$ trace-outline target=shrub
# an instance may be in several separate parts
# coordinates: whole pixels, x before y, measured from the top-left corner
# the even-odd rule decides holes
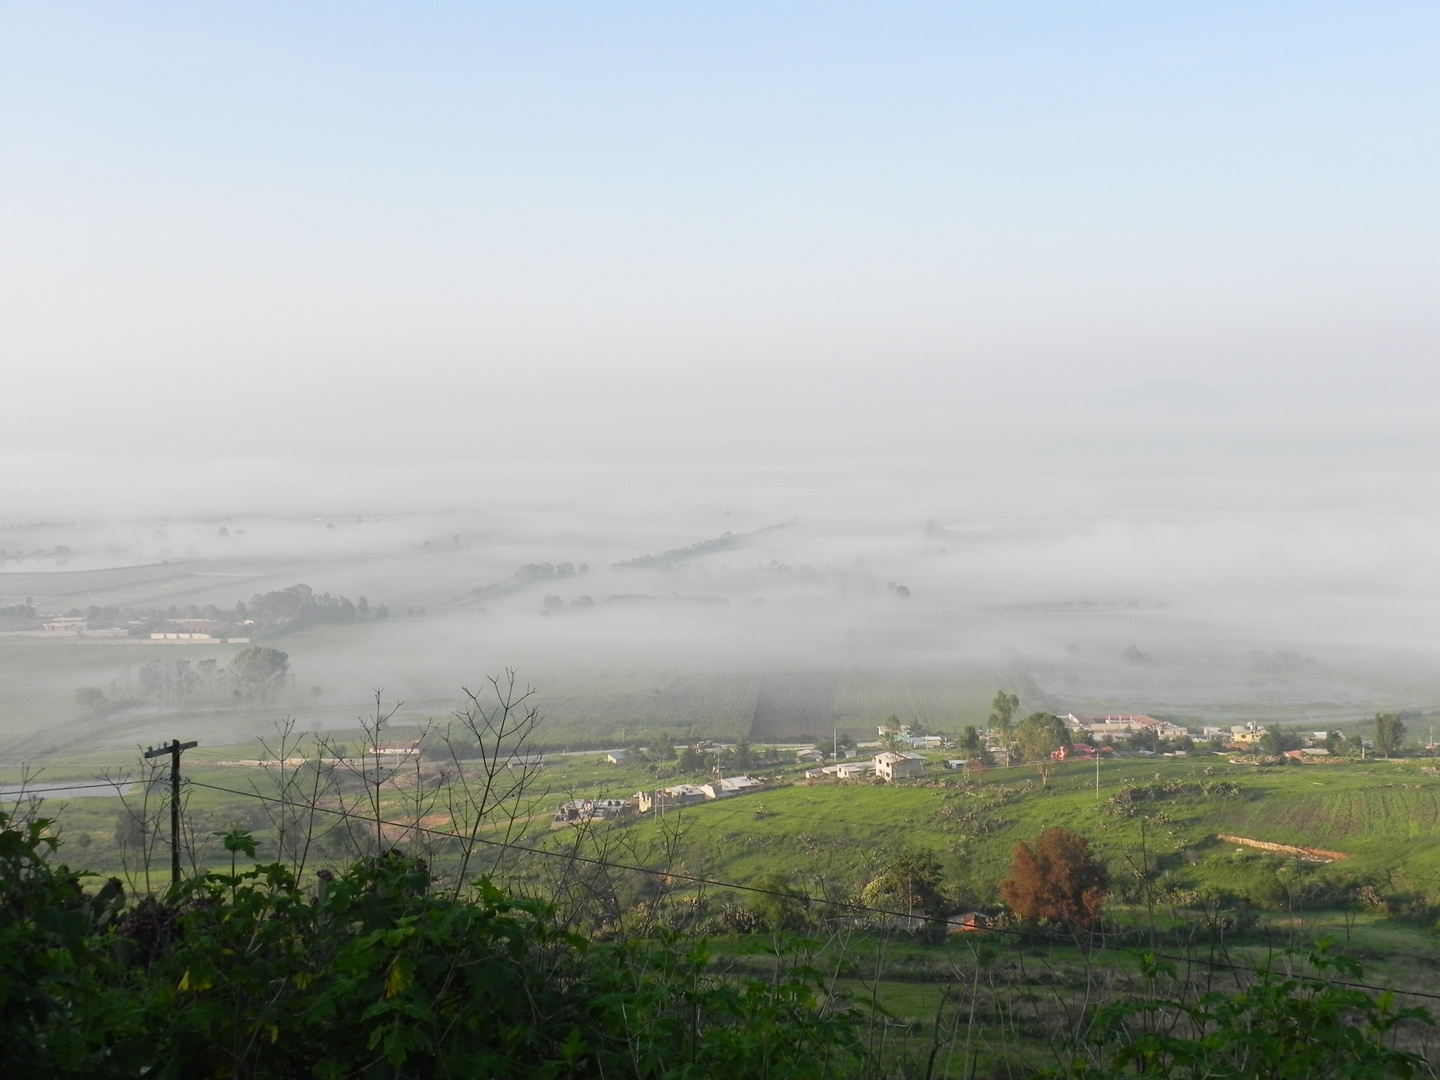
[[[1095,1059],[1075,1062],[1060,1075],[1088,1080],[1137,1075],[1164,1080],[1219,1078],[1410,1077],[1426,1064],[1422,1057],[1385,1045],[1388,1037],[1401,1022],[1433,1023],[1426,1009],[1398,1009],[1389,991],[1374,998],[1357,987],[1341,985],[1364,977],[1357,961],[1333,955],[1331,942],[1322,942],[1303,959],[1311,974],[1287,974],[1274,962],[1256,967],[1253,980],[1235,994],[1209,993],[1192,1002],[1164,999],[1153,993],[1160,976],[1174,977],[1176,969],[1151,955],[1141,957],[1142,969],[1153,991],[1149,999],[1120,1003],[1097,1010],[1093,1039]],[[1279,959],[1300,955],[1288,949]]]
[[[1010,878],[1000,883],[1004,901],[1015,914],[1029,921],[1048,921],[1086,927],[1097,926],[1109,882],[1105,867],[1091,856],[1085,838],[1055,826],[1044,831],[1032,847],[1022,841],[1014,849]]]
[[[597,944],[562,928],[549,904],[513,897],[482,878],[468,900],[437,889],[424,862],[393,851],[359,860],[339,874],[322,871],[316,888],[303,888],[284,863],[238,865],[257,853],[250,835],[236,830],[223,839],[234,860],[229,873],[206,873],[122,910],[123,898],[115,881],[88,897],[78,875],[47,860],[57,844],[43,820],[19,827],[0,815],[0,1076],[227,1077],[687,1075],[823,1076],[855,1066],[861,1055],[858,1012],[826,994],[819,973],[794,965],[768,982],[723,977],[710,969],[705,945],[677,938]]]

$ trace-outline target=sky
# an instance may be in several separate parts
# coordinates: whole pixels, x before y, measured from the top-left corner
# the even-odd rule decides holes
[[[127,460],[481,460],[727,454],[785,444],[890,449],[1003,430],[1031,442],[1067,423],[1169,411],[1197,400],[1285,419],[1236,426],[1271,431],[1431,427],[1440,399],[1437,218],[1440,9],[1407,3],[378,4],[374,3],[0,3],[0,454],[14,500],[78,471],[107,478]]]
[[[540,678],[607,656],[753,670],[844,664],[851,655],[926,664],[943,652],[1104,658],[1115,693],[1075,671],[1080,693],[1118,701],[1148,679],[1182,704],[1253,650],[1340,657],[1358,672],[1366,649],[1430,675],[1440,617],[1440,209],[1440,8],[1414,3],[719,3],[0,2],[0,548],[12,606],[35,590],[63,610],[72,571],[196,559],[216,603],[295,582],[449,612],[411,652],[384,647],[442,683],[462,654],[547,665]],[[611,563],[716,537],[755,530],[731,615],[704,605],[542,618],[543,585],[480,605],[473,592],[537,561]],[[685,582],[597,570],[585,589],[699,596],[730,572],[721,562]],[[823,570],[832,592],[791,596],[769,582],[780,565]],[[1066,638],[1074,602],[1120,604],[1094,616],[1093,645]],[[1149,668],[1122,659],[1130,642],[1158,658]],[[885,583],[906,582],[914,601],[897,607]],[[1394,698],[1432,701],[1429,681]],[[248,520],[243,544],[218,529]],[[1306,682],[1296,695],[1342,693]]]

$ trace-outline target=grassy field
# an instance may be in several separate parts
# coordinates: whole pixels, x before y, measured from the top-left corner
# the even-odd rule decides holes
[[[1440,905],[1440,778],[1427,773],[1428,761],[1358,762],[1259,769],[1231,766],[1223,758],[1133,759],[1104,763],[1098,801],[1093,768],[1081,763],[1061,764],[1046,790],[1028,767],[990,770],[973,777],[942,771],[934,754],[929,777],[897,785],[796,783],[801,769],[787,770],[779,787],[756,794],[685,809],[681,814],[689,869],[742,883],[768,871],[825,877],[857,888],[899,846],[924,848],[938,855],[958,895],[973,905],[995,904],[1014,844],[1058,823],[1089,837],[1120,887],[1146,873],[1170,894],[1247,900],[1266,907],[1298,888],[1371,882],[1384,892],[1413,894]],[[657,781],[643,764],[618,767],[602,763],[599,752],[552,753],[535,783],[535,797],[556,802],[574,796],[627,796],[671,781]],[[107,752],[55,760],[40,772],[41,785],[87,780],[132,766],[138,755],[113,745]],[[249,780],[252,771],[215,763],[258,756],[258,742],[205,742],[187,754],[187,774]],[[1348,858],[1321,866],[1217,841],[1221,832],[1263,841],[1343,852]],[[65,808],[66,821],[88,820],[96,843],[102,840],[93,822],[115,812],[109,800],[71,798]],[[1134,803],[1129,814],[1118,813],[1111,800],[1124,785],[1147,787],[1168,783],[1181,789]],[[1235,784],[1239,794],[1202,794],[1199,785]],[[399,740],[418,733],[419,728],[396,723],[389,733]],[[643,819],[630,828],[642,837],[659,823]],[[15,781],[20,771],[11,766],[0,779]],[[345,741],[348,728],[331,733]]]
[[[141,665],[156,659],[217,660],[224,666],[241,647],[116,645],[0,637],[0,767],[38,761],[53,767],[98,767],[137,744],[177,736],[226,745],[269,730],[276,720],[289,715],[311,730],[343,730],[368,709],[370,687],[384,686],[387,701],[403,700],[400,719],[410,723],[445,722],[463,702],[462,684],[482,685],[487,672],[459,669],[444,677],[411,659],[397,669],[392,652],[419,630],[371,623],[298,629],[263,643],[289,653],[295,686],[264,703],[195,699],[167,704],[143,701],[93,711],[75,703],[76,689],[96,686],[115,700]],[[956,732],[964,723],[983,722],[994,687],[993,675],[979,670],[900,675],[873,673],[772,675],[740,672],[697,673],[633,670],[594,672],[539,681],[535,702],[545,719],[537,738],[549,749],[620,746],[667,732],[679,740],[772,741],[806,732],[825,739],[833,727],[866,736],[893,713],[934,730]],[[521,671],[521,679],[537,680],[537,672]]]
[[[967,668],[950,671],[914,672],[849,672],[839,678],[834,701],[837,726],[843,731],[871,733],[891,715],[897,716],[903,724],[922,724],[928,730],[955,733],[968,724],[984,726],[997,685],[1009,687],[1010,681],[988,670]]]
[[[1104,765],[1099,803],[1092,768],[1082,764],[1062,765],[1045,791],[1029,768],[994,769],[970,781],[933,770],[930,780],[892,786],[869,784],[791,786],[686,810],[687,845],[707,874],[742,882],[767,869],[859,881],[898,844],[926,848],[938,854],[957,889],[974,904],[993,904],[1015,843],[1058,823],[1088,836],[1120,883],[1147,867],[1170,892],[1195,891],[1271,903],[1289,876],[1318,881],[1372,880],[1387,890],[1416,892],[1440,903],[1440,839],[1430,826],[1440,815],[1440,779],[1425,774],[1420,763],[1381,762],[1260,769],[1228,766],[1222,758],[1134,759]],[[1239,785],[1239,796],[1205,795],[1190,791],[1138,804],[1135,816],[1118,816],[1108,801],[1122,786],[1171,781],[1194,785],[1219,780]],[[1322,867],[1218,842],[1219,832],[1265,841],[1341,851],[1351,857]]]
[[[546,719],[537,737],[548,747],[562,747],[577,743],[588,746],[620,746],[634,740],[647,740],[665,730],[680,740],[712,739],[729,742],[749,736],[761,678],[743,674],[697,674],[693,675],[636,673],[598,677],[581,682],[545,688],[537,699]]]
[[[603,830],[597,839],[624,862],[662,868],[658,853],[669,846],[675,857],[662,867],[740,885],[777,870],[802,886],[853,896],[900,847],[932,850],[945,867],[948,890],[964,905],[993,906],[1015,842],[1058,823],[1087,836],[1111,868],[1113,887],[1107,913],[1117,927],[1115,945],[1088,956],[1073,946],[994,935],[960,935],[932,945],[886,931],[825,930],[809,958],[838,979],[838,986],[883,1007],[891,1019],[877,1030],[898,1060],[923,1061],[935,1043],[937,1014],[954,1028],[961,1005],[973,999],[985,1007],[973,1047],[950,1031],[935,1076],[988,1075],[1009,1055],[1044,1065],[1044,1029],[1084,980],[1101,977],[1110,991],[1139,986],[1135,949],[1150,931],[1170,950],[1180,929],[1200,925],[1200,908],[1259,908],[1258,925],[1227,943],[1222,959],[1242,965],[1327,935],[1364,963],[1368,981],[1413,990],[1440,991],[1440,947],[1424,908],[1386,912],[1353,903],[1354,885],[1364,881],[1398,902],[1409,892],[1431,904],[1440,903],[1439,843],[1425,834],[1440,809],[1440,780],[1426,772],[1428,760],[1257,768],[1229,766],[1221,757],[1184,759],[1129,759],[1104,764],[1097,802],[1093,770],[1079,763],[1060,766],[1046,791],[1030,768],[994,769],[974,777],[942,772],[895,786],[794,784],[798,770],[783,770],[769,790]],[[188,752],[190,828],[207,843],[211,866],[224,862],[214,835],[238,825],[262,836],[261,857],[271,856],[266,806],[254,798],[215,789],[268,792],[271,784],[260,769],[225,763],[256,754],[253,742]],[[621,797],[660,785],[645,765],[605,765],[597,752],[548,756],[525,805],[523,845],[559,852],[578,839],[575,830],[549,828],[554,805],[573,796]],[[123,808],[115,797],[56,800],[45,809],[60,818],[66,860],[107,874],[123,871],[114,843]],[[715,943],[722,961],[761,975],[776,960],[770,935],[722,936]],[[1220,832],[1266,841],[1332,849],[1350,856],[1324,866],[1217,841]],[[712,886],[705,891],[711,911],[752,902],[751,895]],[[1296,902],[1326,884],[1351,889],[1345,905]],[[1114,798],[1126,785],[1159,794],[1117,814]],[[406,820],[406,796],[396,793],[386,798],[385,817]],[[536,855],[522,878],[536,882],[532,870],[560,862]],[[425,822],[441,832],[450,826],[444,814],[430,812]],[[151,878],[163,884],[167,863],[162,848]],[[344,856],[324,845],[316,851],[321,861]],[[407,739],[417,730],[396,725],[390,736]],[[676,899],[692,891],[679,881]]]
[[[837,682],[836,675],[823,673],[768,675],[760,685],[749,736],[752,741],[803,738],[813,741],[831,731],[835,723],[834,701]]]

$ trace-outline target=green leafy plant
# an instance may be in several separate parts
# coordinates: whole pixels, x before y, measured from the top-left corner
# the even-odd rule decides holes
[[[1061,1076],[1091,1078],[1140,1075],[1168,1080],[1285,1080],[1318,1077],[1379,1078],[1413,1076],[1425,1066],[1424,1059],[1386,1043],[1401,1022],[1433,1023],[1427,1010],[1397,1007],[1390,991],[1374,995],[1350,984],[1364,977],[1362,967],[1355,960],[1334,954],[1331,942],[1322,941],[1302,959],[1310,974],[1287,974],[1277,961],[1301,956],[1293,949],[1254,970],[1253,979],[1236,993],[1208,993],[1191,1002],[1159,997],[1110,1005],[1098,1011],[1093,1039],[1097,1060],[1076,1062]],[[1175,975],[1174,966],[1151,955],[1141,956],[1142,970],[1153,989],[1161,977]]]
[[[826,988],[818,972],[794,962],[768,981],[734,976],[712,968],[706,943],[674,936],[596,944],[562,927],[550,905],[512,896],[482,877],[465,897],[437,885],[424,861],[392,851],[358,860],[341,873],[321,871],[307,888],[284,862],[240,864],[260,852],[255,838],[239,828],[222,835],[230,871],[202,874],[126,908],[117,881],[87,895],[79,875],[49,861],[58,843],[43,820],[17,824],[0,815],[0,1073],[7,1076],[197,1078],[570,1076],[694,1077],[744,1075],[799,1078],[844,1075],[859,1059],[858,1014]]]

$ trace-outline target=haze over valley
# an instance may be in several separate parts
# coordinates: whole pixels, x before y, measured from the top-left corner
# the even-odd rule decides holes
[[[445,718],[466,686],[511,666],[540,691],[543,742],[556,747],[617,745],[664,730],[706,737],[823,738],[833,729],[861,734],[892,713],[944,732],[982,721],[997,685],[1052,711],[1137,711],[1195,724],[1253,721],[1345,726],[1383,707],[1423,714],[1440,704],[1435,668],[1440,521],[1428,472],[1396,463],[1422,436],[1404,433],[1339,456],[1302,443],[1324,424],[1292,417],[1302,454],[1244,442],[1251,418],[1206,414],[1137,425],[1120,445],[1057,416],[1035,425],[1045,437],[1020,448],[998,431],[914,455],[895,445],[823,458],[798,447],[720,454],[679,443],[674,461],[407,462],[374,471],[336,459],[297,466],[255,460],[240,488],[206,483],[207,466],[188,466],[198,486],[169,514],[141,491],[134,514],[83,514],[89,463],[74,458],[30,517],[10,517],[0,533],[7,760],[110,753],[184,729],[188,737],[228,743],[264,731],[286,714],[317,730],[352,724],[376,688],[403,704],[401,719]],[[148,642],[184,618],[236,621],[226,632],[289,653],[291,684],[260,702],[189,691],[173,700],[149,700],[134,688],[137,668],[160,657],[227,663],[244,645]],[[235,607],[300,584],[352,609],[241,624]],[[757,721],[757,701],[775,677],[809,677],[803,699]],[[47,616],[86,616],[90,633],[36,632]],[[76,702],[84,686],[106,692],[101,709]]]

